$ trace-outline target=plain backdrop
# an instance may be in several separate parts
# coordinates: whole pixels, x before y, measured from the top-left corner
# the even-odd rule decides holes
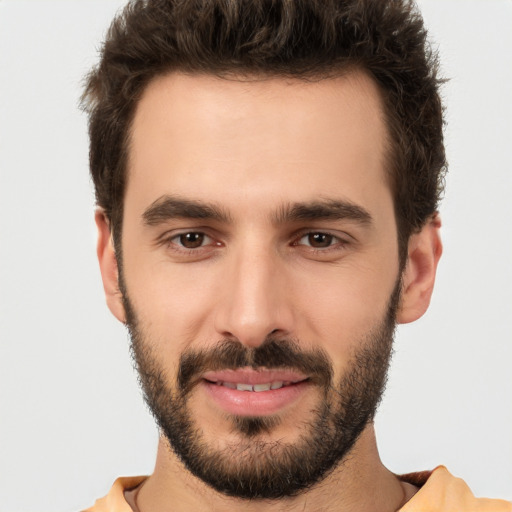
[[[105,30],[123,0],[0,0],[0,510],[4,512],[52,512],[78,510],[106,493],[116,476],[151,473],[156,451],[157,432],[141,398],[129,355],[127,333],[110,315],[105,305],[95,255],[94,202],[88,173],[86,119],[77,107],[82,77],[94,62]],[[399,329],[389,384],[376,421],[381,455],[388,468],[399,473],[447,465],[453,474],[463,476],[477,495],[512,498],[512,1],[502,0],[425,0],[420,3],[434,46],[440,48],[443,74],[452,79],[443,89],[447,110],[446,142],[450,168],[442,211],[445,250],[431,307],[424,319]]]

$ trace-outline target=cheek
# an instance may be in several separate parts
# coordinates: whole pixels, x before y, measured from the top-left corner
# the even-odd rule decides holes
[[[127,290],[138,317],[153,345],[157,345],[159,350],[180,354],[200,337],[205,338],[203,331],[206,321],[212,314],[215,303],[215,287],[216,277],[212,272],[202,271],[185,266],[179,267],[171,265],[166,261],[126,265],[125,275]]]
[[[355,351],[367,340],[369,333],[379,328],[386,319],[390,299],[394,289],[398,272],[398,265],[390,265],[384,270],[376,270],[375,266],[350,265],[350,268],[332,268],[323,275],[316,274],[313,280],[304,277],[291,293],[300,298],[299,315],[301,325],[297,332],[299,339],[314,345],[321,346],[329,355],[337,371],[346,367]]]

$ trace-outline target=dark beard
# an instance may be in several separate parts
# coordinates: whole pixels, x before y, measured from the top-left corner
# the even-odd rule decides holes
[[[396,312],[400,291],[400,282],[396,283],[384,320],[379,325],[359,341],[357,350],[350,363],[349,369],[335,386],[333,382],[333,371],[328,356],[321,350],[304,351],[297,342],[270,337],[257,348],[247,348],[236,340],[223,340],[212,348],[202,351],[187,351],[181,355],[175,387],[169,386],[149,340],[145,338],[125,289],[123,293],[127,322],[132,342],[132,350],[147,404],[171,447],[189,471],[219,492],[229,496],[247,499],[276,499],[299,494],[323,479],[336,467],[345,460],[363,430],[373,419],[384,390],[392,348]],[[239,441],[220,450],[208,445],[202,433],[207,426],[196,424],[188,406],[188,398],[205,370],[235,369],[248,366],[258,368],[299,370],[307,375],[320,391],[320,398],[308,421],[301,422],[299,439],[294,442],[264,440],[260,434],[269,433],[280,423],[280,416],[245,417],[230,416],[233,431],[238,431]]]

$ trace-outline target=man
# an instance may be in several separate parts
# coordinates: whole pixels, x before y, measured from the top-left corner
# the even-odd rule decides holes
[[[413,322],[428,309],[441,249],[437,209],[445,166],[436,60],[429,52],[421,19],[410,2],[178,1],[131,2],[111,27],[98,68],[89,75],[84,101],[90,113],[91,169],[97,196],[98,255],[109,309],[128,327],[145,397],[162,431],[155,470],[150,477],[121,479],[91,510],[161,511],[172,510],[406,510],[512,510],[507,501],[475,499],[465,484],[443,469],[398,477],[385,468],[379,458],[372,421],[384,387],[396,323]]]

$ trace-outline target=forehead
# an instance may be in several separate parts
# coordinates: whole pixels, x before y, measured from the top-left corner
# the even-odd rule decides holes
[[[150,83],[138,104],[131,130],[126,207],[133,199],[141,210],[164,194],[182,195],[188,198],[225,203],[242,195],[248,200],[261,201],[260,206],[273,201],[307,201],[320,196],[340,195],[357,202],[372,202],[376,191],[389,190],[384,169],[386,146],[386,131],[381,99],[376,84],[363,73],[354,72],[344,76],[314,81],[278,78],[231,79],[202,75],[170,74],[156,79]]]

